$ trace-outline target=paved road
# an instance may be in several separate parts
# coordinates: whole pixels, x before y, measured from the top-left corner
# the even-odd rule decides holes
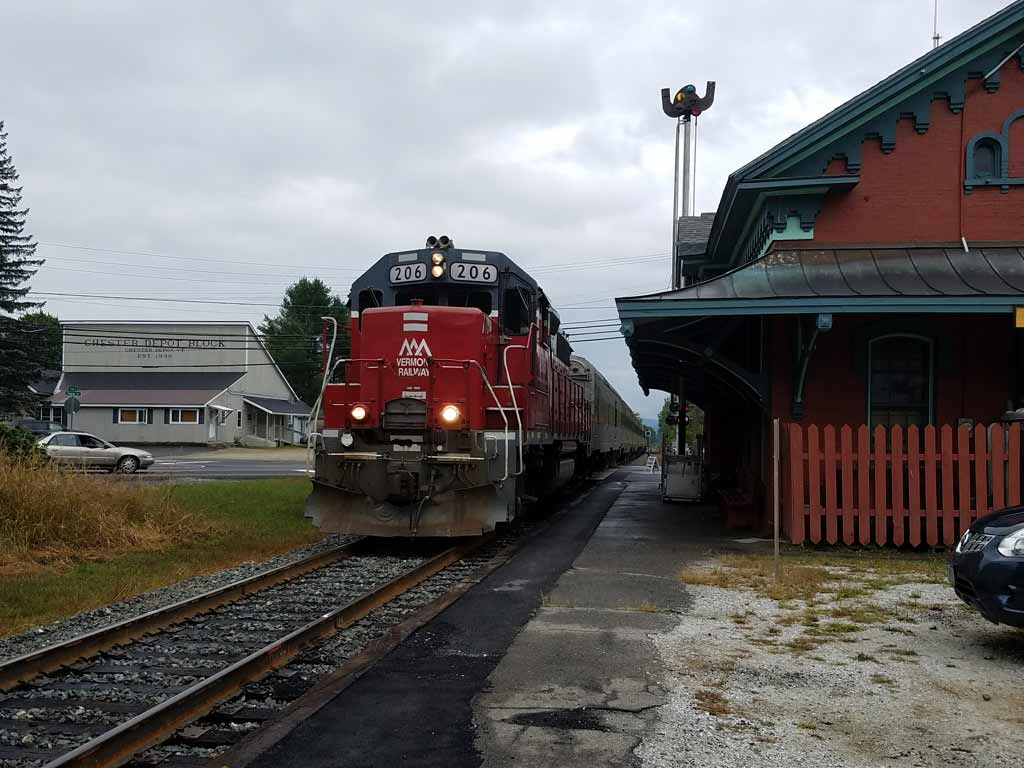
[[[268,478],[281,477],[307,477],[305,461],[296,461],[244,459],[158,457],[153,466],[143,473],[147,477],[226,479]]]

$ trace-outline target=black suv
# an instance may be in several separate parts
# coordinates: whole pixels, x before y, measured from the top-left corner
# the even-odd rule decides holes
[[[958,596],[988,620],[1017,627],[1024,627],[1024,507],[1012,507],[992,514],[977,520],[961,538],[950,560],[948,570],[950,580]]]

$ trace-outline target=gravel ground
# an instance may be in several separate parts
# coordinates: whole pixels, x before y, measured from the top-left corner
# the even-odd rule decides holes
[[[328,536],[319,542],[264,561],[244,563],[238,566],[212,574],[192,578],[126,599],[112,605],[83,612],[61,620],[26,631],[22,634],[0,639],[0,662],[79,635],[188,598],[269,569],[293,562],[341,544],[351,539],[347,536]]]
[[[1001,766],[1019,764],[1024,745],[1024,690],[1021,686],[1024,632],[990,624],[962,605],[947,585],[936,583],[891,584],[865,595],[839,600],[832,594],[821,595],[809,606],[800,600],[781,604],[745,588],[687,585],[694,598],[693,608],[672,631],[653,638],[667,672],[663,685],[670,693],[669,703],[661,708],[653,729],[636,750],[644,768],[786,766],[845,767],[890,766]],[[881,609],[873,620],[835,619],[830,612],[860,608]],[[859,577],[851,572],[843,586],[856,587]]]

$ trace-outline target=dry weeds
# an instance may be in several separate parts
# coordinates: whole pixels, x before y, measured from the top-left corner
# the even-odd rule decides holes
[[[171,544],[192,540],[207,532],[206,526],[198,522],[194,515],[172,502],[169,488],[142,487],[133,483],[111,482],[109,478],[74,473],[44,462],[16,462],[0,455],[0,575],[7,576],[34,572],[44,567],[91,560],[126,551],[152,551]]]

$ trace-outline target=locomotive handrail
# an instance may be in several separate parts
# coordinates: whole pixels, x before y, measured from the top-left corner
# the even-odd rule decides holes
[[[517,450],[519,459],[516,475],[521,474],[525,466],[524,455],[524,436],[521,413],[515,395],[513,383],[510,374],[508,363],[508,351],[514,348],[529,351],[531,341],[536,324],[531,322],[528,332],[527,340],[525,345],[507,345],[503,351],[503,367],[517,421],[518,429],[518,446]]]
[[[306,439],[307,443],[305,457],[307,477],[311,469],[310,455],[315,451],[314,447],[318,436],[322,441],[322,434],[316,430],[316,422],[319,416],[319,412],[322,405],[322,401],[328,382],[333,371],[329,375],[326,369],[333,353],[336,341],[338,328],[337,319],[331,316],[322,316],[324,334],[326,337],[326,323],[330,322],[333,327],[331,342],[324,361],[324,376],[318,396],[311,413],[312,418],[310,422],[311,428]]]
[[[485,384],[496,404],[503,419],[505,426],[505,473],[500,482],[505,482],[509,476],[509,465],[508,461],[509,451],[509,438],[510,432],[508,419],[505,414],[505,410],[498,399],[495,391],[488,378],[484,369],[479,361],[468,359],[429,358],[428,361],[431,365],[435,362],[446,362],[459,363],[460,365],[473,364],[478,368]],[[520,473],[517,471],[516,476]]]

